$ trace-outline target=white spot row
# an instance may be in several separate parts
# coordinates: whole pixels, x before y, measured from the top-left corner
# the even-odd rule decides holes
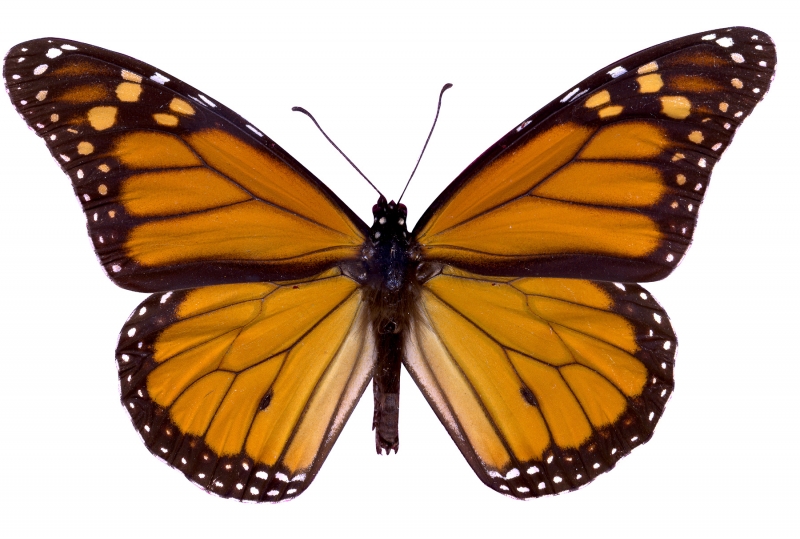
[[[627,72],[627,70],[621,66],[618,66],[607,72],[608,75],[611,75],[612,78],[617,78]]]
[[[161,74],[157,72],[155,74],[150,77],[150,80],[162,85],[169,81],[170,81],[170,79]]]

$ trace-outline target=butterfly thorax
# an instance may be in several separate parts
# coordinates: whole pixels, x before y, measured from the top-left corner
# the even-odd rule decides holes
[[[379,453],[397,451],[399,443],[398,434],[400,367],[403,355],[403,334],[408,326],[409,306],[412,302],[415,287],[412,281],[415,269],[415,264],[406,224],[407,211],[404,205],[388,202],[382,195],[373,209],[374,221],[363,247],[362,256],[371,322],[377,341],[377,358],[373,381],[375,405],[373,424],[376,434],[376,448]]]

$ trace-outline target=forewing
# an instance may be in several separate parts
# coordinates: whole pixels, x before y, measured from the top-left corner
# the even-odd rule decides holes
[[[122,329],[117,354],[123,404],[150,451],[184,473],[189,480],[220,496],[255,501],[278,501],[299,495],[307,488],[323,462],[372,375],[375,353],[360,287],[334,269],[312,280],[283,283],[270,282],[223,285],[152,295],[139,306]]]
[[[18,44],[5,57],[4,78],[12,102],[28,125],[46,142],[50,152],[71,180],[86,215],[90,235],[99,258],[111,279],[120,286],[139,291],[163,291],[212,284],[277,280],[309,277],[357,254],[367,227],[326,186],[266,136],[229,109],[165,72],[121,54],[69,40],[46,38]]]
[[[766,33],[741,27],[701,33],[661,44],[607,66],[520,124],[468,167],[439,197],[414,229],[427,259],[452,264],[481,274],[586,278],[628,282],[658,280],[669,274],[680,261],[691,241],[699,207],[708,186],[710,173],[741,124],[768,90],[776,64],[775,48]]]
[[[666,313],[648,293],[639,285],[556,278],[489,278],[446,267],[443,273],[429,280],[421,289],[419,309],[415,312],[406,347],[405,364],[444,425],[480,479],[496,491],[522,499],[576,489],[614,467],[615,463],[637,446],[649,440],[673,388],[673,372],[676,341]]]

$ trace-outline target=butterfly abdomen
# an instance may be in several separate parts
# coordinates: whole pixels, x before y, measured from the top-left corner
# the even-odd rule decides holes
[[[409,314],[416,288],[413,277],[415,264],[406,224],[406,207],[381,197],[373,208],[374,222],[363,248],[363,261],[371,323],[377,342],[377,357],[373,379],[374,407],[373,428],[376,433],[376,449],[378,453],[397,451],[399,446],[398,432],[400,369],[403,357],[403,335],[408,327]]]

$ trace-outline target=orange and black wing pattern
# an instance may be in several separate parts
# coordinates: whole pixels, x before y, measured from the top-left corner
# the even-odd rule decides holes
[[[248,501],[279,501],[300,495],[312,481],[373,373],[375,351],[361,288],[335,268],[311,279],[287,282],[267,282],[219,285],[149,296],[133,313],[122,330],[117,355],[123,403],[150,452],[184,473],[189,480],[217,495]]]
[[[605,67],[520,124],[473,163],[446,189],[415,227],[415,239],[433,277],[422,283],[407,342],[406,366],[478,477],[496,491],[521,499],[577,489],[609,469],[635,447],[649,440],[672,392],[676,340],[666,313],[637,282],[662,279],[676,267],[689,246],[711,171],[739,127],[768,90],[776,64],[775,47],[765,33],[744,27],[707,32],[664,43]]]
[[[690,243],[712,169],[730,143],[735,131],[767,92],[775,70],[776,53],[769,36],[754,29],[737,27],[692,35],[652,47],[612,64],[580,83],[530,117],[485,152],[448,187],[419,221],[414,232],[426,258],[488,275],[543,276],[633,282],[658,280],[669,274],[680,261]]]
[[[251,124],[211,98],[165,72],[127,56],[71,40],[46,38],[18,44],[5,58],[4,76],[11,101],[25,121],[43,140],[72,183],[86,215],[88,230],[102,265],[114,283],[132,290],[154,292],[217,284],[282,280],[314,276],[343,260],[357,258],[367,227],[324,184]]]
[[[423,286],[417,312],[408,336],[406,366],[480,480],[498,492],[519,498],[536,497],[576,489],[614,467],[615,463],[637,446],[649,440],[673,388],[673,371],[676,340],[665,311],[640,285],[559,278],[503,278],[479,276],[447,266]]]

